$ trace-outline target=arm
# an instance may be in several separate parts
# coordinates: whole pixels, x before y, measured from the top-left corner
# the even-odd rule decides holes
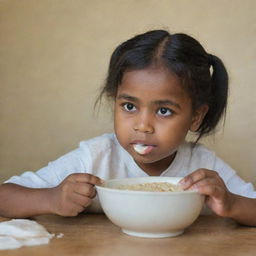
[[[54,213],[51,210],[51,205],[50,201],[51,195],[51,189],[33,189],[14,184],[8,183],[0,186],[0,216],[12,218],[22,218],[34,216],[42,214]]]
[[[256,226],[256,199],[252,198],[243,197],[238,195],[232,194],[233,200],[232,206],[230,207],[230,211],[228,212],[227,217],[229,217],[237,221],[238,223],[250,226]]]
[[[180,183],[185,190],[192,188],[197,190],[201,194],[206,195],[206,203],[217,215],[231,218],[240,223],[245,225],[256,226],[256,199],[248,198],[231,193],[227,188],[225,184],[217,172],[205,169],[199,169],[182,179]]]
[[[64,216],[76,216],[78,213],[83,211],[86,207],[90,205],[92,198],[95,198],[96,193],[94,185],[102,183],[98,177],[88,174],[75,173],[70,175],[59,185],[53,188],[49,188],[39,189],[29,188],[10,183],[4,184],[0,186],[0,215],[5,217],[18,218],[22,218],[45,214],[56,214]]]

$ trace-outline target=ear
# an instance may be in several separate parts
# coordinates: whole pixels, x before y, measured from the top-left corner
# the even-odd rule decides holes
[[[195,132],[197,131],[201,124],[203,120],[209,109],[209,106],[205,104],[197,108],[194,112],[194,113],[191,124],[190,129],[190,131]]]

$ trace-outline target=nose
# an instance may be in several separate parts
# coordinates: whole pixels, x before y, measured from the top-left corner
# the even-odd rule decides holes
[[[152,133],[154,132],[154,128],[152,118],[148,113],[144,113],[140,115],[139,114],[134,124],[134,128],[133,126],[134,131],[144,133]]]

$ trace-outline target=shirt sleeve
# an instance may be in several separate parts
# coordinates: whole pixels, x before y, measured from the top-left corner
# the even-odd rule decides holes
[[[246,197],[252,198],[256,198],[256,192],[253,185],[250,183],[245,182],[244,180],[239,177],[233,169],[222,160],[220,158],[216,157],[214,170],[217,171],[225,183],[229,191],[235,194],[237,194]]]
[[[13,176],[4,183],[12,183],[27,187],[34,188],[47,188],[54,187],[61,183],[65,178],[71,174],[76,173],[85,173],[90,167],[90,156],[88,150],[85,146],[81,147],[65,155],[54,161],[49,163],[47,166],[40,169],[36,172],[29,171],[24,173],[19,176]]]

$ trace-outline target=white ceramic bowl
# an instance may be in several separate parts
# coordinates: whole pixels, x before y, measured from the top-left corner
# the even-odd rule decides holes
[[[96,186],[98,196],[103,210],[109,219],[115,224],[121,228],[123,232],[129,235],[143,237],[156,238],[176,236],[182,234],[185,228],[192,224],[200,214],[204,201],[204,196],[193,190],[177,192],[153,192],[141,191],[121,190],[116,188],[122,185],[131,185],[152,182],[168,182],[176,185],[181,178],[179,177],[142,177],[140,178],[130,178],[109,180],[100,186]]]

